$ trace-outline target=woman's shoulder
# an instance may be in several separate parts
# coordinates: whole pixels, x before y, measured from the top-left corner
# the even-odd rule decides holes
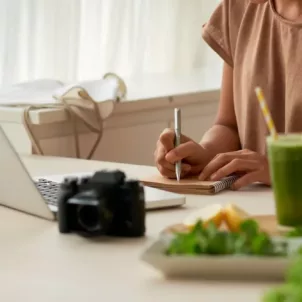
[[[229,24],[227,25],[237,24],[242,19],[248,9],[250,12],[250,10],[257,7],[257,4],[252,3],[250,0],[221,0],[217,7],[210,18],[209,23],[215,21],[227,22]]]
[[[221,4],[225,4],[228,5],[233,8],[245,8],[252,2],[249,0],[220,0]]]
[[[221,13],[225,14],[225,17],[229,17],[229,19],[230,23],[235,22],[233,21],[239,20],[243,17],[247,9],[251,7],[251,6],[255,6],[257,4],[253,4],[250,0],[221,0],[215,12],[219,14],[220,13],[221,15]]]
[[[248,6],[248,5],[252,3],[252,1],[250,0],[223,0],[220,2],[228,2],[235,7],[235,6],[238,7],[243,7],[243,8]]]
[[[223,59],[225,61],[231,66],[233,66],[233,54],[236,43],[237,37],[243,20],[246,13],[256,8],[256,4],[252,4],[250,0],[221,0],[218,6],[214,11],[207,23],[203,27],[203,32],[202,34],[204,39]]]

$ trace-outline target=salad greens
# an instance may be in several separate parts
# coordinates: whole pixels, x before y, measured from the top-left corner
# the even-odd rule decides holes
[[[288,270],[286,277],[286,283],[278,287],[272,289],[265,293],[262,302],[281,302],[285,301],[298,302],[302,302],[302,249],[300,249],[292,262],[290,267]]]
[[[274,242],[269,235],[261,231],[256,221],[249,219],[240,224],[240,230],[237,232],[229,232],[219,230],[214,223],[209,223],[208,227],[204,227],[202,221],[198,221],[190,232],[186,233],[176,233],[169,246],[166,251],[166,255],[199,255],[203,254],[212,255],[242,255],[275,256],[285,256],[287,253],[287,246],[286,242]]]
[[[211,255],[239,255],[262,256],[286,256],[288,253],[287,241],[273,241],[271,237],[266,233],[260,230],[259,226],[256,221],[249,219],[240,224],[240,228],[238,232],[229,232],[219,230],[214,223],[210,223],[207,227],[204,227],[202,221],[198,221],[192,230],[187,233],[176,233],[166,250],[166,255],[193,255],[195,256],[204,254]],[[278,287],[272,289],[265,293],[261,302],[302,302],[302,245],[292,257],[292,262],[287,272],[284,284]],[[302,237],[302,226],[286,234],[286,237]]]
[[[285,284],[275,289],[268,292],[264,295],[263,302],[283,302],[287,301],[296,302],[301,302],[302,300],[302,288],[297,286],[293,284]]]
[[[302,237],[302,226],[301,226],[299,227],[298,227],[294,229],[293,230],[288,232],[286,235],[286,237]]]
[[[298,302],[302,302],[302,245],[295,253],[292,260],[291,264],[287,272],[286,277],[285,284],[270,290],[265,294],[262,301],[265,302],[280,302],[285,301]],[[286,237],[302,237],[302,227],[298,227],[286,234]]]

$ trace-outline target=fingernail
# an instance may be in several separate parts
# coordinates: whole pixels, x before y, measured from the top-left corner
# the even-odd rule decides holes
[[[213,180],[215,180],[217,178],[217,174],[215,173],[212,175],[211,175],[210,179]]]
[[[200,180],[204,180],[204,174],[201,173],[198,178]]]

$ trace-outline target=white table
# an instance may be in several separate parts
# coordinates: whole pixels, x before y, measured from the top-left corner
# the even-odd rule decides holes
[[[8,209],[0,207],[0,220],[1,224],[0,235],[1,244],[0,251],[0,301],[11,302],[24,301],[39,302],[57,301],[72,302],[93,301],[166,302],[224,301],[241,302],[260,301],[263,292],[273,284],[257,283],[251,283],[196,281],[169,281],[140,261],[139,257],[145,246],[166,226],[181,221],[183,217],[196,208],[212,203],[221,203],[234,202],[239,204],[244,208],[254,214],[273,214],[273,204],[271,190],[263,188],[257,188],[246,192],[227,192],[214,196],[188,196],[186,206],[182,209],[169,210],[147,213],[147,238],[136,240],[86,240],[76,235],[59,235],[56,222],[50,222]],[[129,176],[135,177],[144,176],[155,172],[155,168],[149,167],[59,158],[29,157],[23,158],[26,165],[33,176],[78,172],[88,172],[103,168],[116,168],[124,170]]]

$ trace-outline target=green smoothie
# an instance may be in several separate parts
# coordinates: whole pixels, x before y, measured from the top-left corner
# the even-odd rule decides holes
[[[270,136],[267,140],[268,154],[270,168],[270,172],[272,180],[272,185],[274,193],[276,208],[276,213],[279,225],[293,227],[302,226],[302,135],[292,134],[288,135],[279,135],[277,140],[274,141]]]

